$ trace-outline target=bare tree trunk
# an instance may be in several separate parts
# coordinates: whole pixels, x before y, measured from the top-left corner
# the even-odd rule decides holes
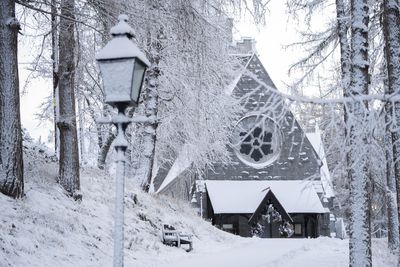
[[[110,129],[108,134],[105,139],[105,140],[99,150],[97,162],[97,167],[100,169],[104,169],[105,167],[105,163],[107,156],[108,153],[111,147],[112,143],[116,137],[116,136],[112,131],[112,129]]]
[[[55,0],[52,0],[51,5],[51,33],[52,52],[51,57],[52,61],[53,95],[53,101],[54,123],[54,147],[56,156],[59,158],[59,131],[56,124],[58,120],[59,114],[59,108],[58,85],[59,80],[58,71],[59,56],[58,51],[58,23],[57,16],[58,12],[56,6],[57,4]]]
[[[0,3],[0,192],[15,198],[20,198],[23,194],[24,185],[23,180],[23,159],[19,96],[18,64],[17,57],[17,47],[18,49],[17,37],[20,27],[19,23],[15,17],[15,2],[12,0],[2,0]]]
[[[393,166],[394,164],[392,150],[393,147],[390,129],[391,119],[390,104],[386,102],[385,109],[385,120],[386,124],[385,139],[385,147],[386,169],[386,181],[387,179],[386,196],[387,215],[388,223],[388,245],[391,250],[395,251],[399,249],[400,236],[399,235],[399,222],[397,206],[396,185],[396,180],[395,176],[393,172]]]
[[[346,13],[346,5],[345,0],[336,0],[336,9],[337,31],[339,40],[340,48],[341,77],[341,85],[343,92],[343,96],[345,97],[349,96],[349,90],[351,66],[350,57],[350,45],[348,37],[349,23],[349,14]],[[347,116],[348,111],[347,110],[346,105],[344,105],[344,122],[347,122]],[[345,134],[347,137],[347,132],[345,128]]]
[[[350,83],[350,46],[347,34],[349,29],[349,16],[346,12],[346,5],[344,0],[336,0],[336,7],[337,25],[337,29],[340,47],[340,52],[341,74],[341,83],[343,91],[344,96],[348,95],[348,87]]]
[[[79,163],[79,158],[77,134],[74,88],[75,70],[75,49],[74,22],[70,19],[74,19],[74,12],[75,4],[74,0],[61,0],[61,9],[59,45],[59,100],[60,104],[59,108],[60,114],[59,120],[57,123],[60,133],[60,151],[59,182],[71,196],[80,198],[77,191],[80,190]]]
[[[156,137],[157,123],[153,124],[147,124],[139,125],[137,137],[142,139],[141,144],[142,149],[138,159],[137,169],[135,171],[135,181],[138,181],[142,188],[146,191],[152,191],[152,170],[154,162],[154,158],[156,141]],[[158,109],[158,92],[157,92],[159,84],[158,80],[159,72],[158,65],[157,63],[153,63],[152,67],[148,70],[147,75],[147,79],[144,98],[145,104],[144,112],[147,117],[156,117]]]
[[[146,74],[146,80],[143,94],[144,112],[145,116],[157,118],[159,98],[158,93],[160,84],[159,79],[161,74],[159,64],[161,59],[163,30],[161,25],[159,25],[154,39],[152,33],[149,29],[147,35],[147,45],[149,50],[148,55],[151,65]],[[137,161],[137,167],[135,171],[135,181],[137,181],[145,191],[153,192],[154,188],[153,189],[152,172],[154,163],[156,140],[156,134],[158,123],[148,124],[139,125],[137,138],[141,138],[140,142],[141,144],[141,153],[139,153]],[[153,1],[147,3],[150,10],[162,10],[162,1]]]
[[[100,149],[103,145],[103,138],[102,134],[101,125],[98,123],[96,123],[96,117],[94,108],[93,108],[91,103],[88,98],[84,95],[83,96],[85,99],[86,105],[89,111],[90,116],[95,123],[97,136],[97,144]]]
[[[81,164],[84,163],[86,155],[86,149],[84,129],[85,122],[84,121],[84,103],[82,95],[79,92],[77,101],[78,105],[78,109],[79,127],[79,139],[78,137],[79,143],[79,150],[80,160]]]
[[[400,18],[398,1],[394,0],[383,0],[383,9],[382,24],[385,43],[385,52],[388,77],[387,91],[386,94],[390,95],[395,94],[399,94],[400,90],[400,30],[399,32]],[[398,249],[400,244],[399,236],[400,204],[400,137],[400,131],[398,130],[400,125],[400,102],[388,102],[386,106],[388,114],[391,118],[391,135],[393,150],[394,174],[394,182],[392,179],[388,180],[388,192],[391,201],[396,201],[396,191],[397,193],[397,225],[390,225],[393,227],[397,227],[397,229],[393,229],[389,234],[389,246],[393,249]],[[395,203],[391,203],[388,207],[388,214],[390,209],[394,209]],[[393,223],[396,221],[393,217],[389,219],[389,223]],[[396,216],[396,211],[392,210],[390,210],[390,214]]]
[[[344,0],[336,0],[336,9],[337,31],[339,40],[340,48],[341,77],[341,84],[343,95],[344,97],[348,97],[350,88],[349,87],[350,83],[351,67],[350,55],[351,53],[349,40],[348,35],[349,28],[350,24],[349,22],[350,20],[348,12],[346,12],[348,2]],[[349,154],[346,148],[344,152],[345,160],[343,164],[347,172],[349,171],[350,161]],[[346,102],[343,106],[343,118],[345,125],[347,125],[348,115],[348,108]],[[345,127],[344,131],[345,139],[347,140],[349,139],[347,127]]]
[[[355,267],[364,267],[372,265],[371,252],[370,217],[369,183],[368,162],[368,147],[370,135],[368,132],[368,108],[367,103],[359,99],[355,99],[348,107],[347,129],[349,138],[347,141],[350,150],[348,156],[349,161],[350,199],[350,239],[349,246],[350,256],[349,265]],[[353,97],[363,96],[368,94],[368,73],[369,69],[368,48],[368,33],[369,15],[368,0],[351,0],[351,13],[352,17],[351,24],[351,77],[349,95]]]

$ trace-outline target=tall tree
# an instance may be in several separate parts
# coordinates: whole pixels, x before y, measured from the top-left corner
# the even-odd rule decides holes
[[[51,56],[52,62],[52,72],[53,98],[53,102],[54,134],[54,145],[56,156],[60,155],[59,154],[59,131],[56,124],[58,120],[59,107],[58,90],[58,83],[59,79],[58,72],[58,21],[57,17],[58,13],[56,0],[52,0],[51,3],[51,44],[52,52]]]
[[[340,47],[340,56],[341,72],[341,76],[342,88],[348,88],[350,81],[350,47],[349,43],[348,36],[349,25],[348,12],[346,12],[346,4],[345,0],[336,0],[336,5],[337,33],[339,41]],[[344,94],[346,94],[345,89]]]
[[[162,25],[153,25],[148,24],[146,36],[147,38],[147,43],[148,57],[151,63],[151,67],[147,70],[145,83],[142,96],[143,103],[142,104],[143,114],[148,117],[157,117],[159,96],[158,95],[161,71],[159,66],[162,53],[162,44],[163,34]],[[142,188],[152,191],[152,184],[151,180],[155,153],[156,139],[157,123],[151,124],[143,124],[138,126],[136,138],[139,138],[138,143],[140,143],[141,148],[135,160],[136,160],[135,179]],[[146,2],[146,5],[149,11],[148,14],[149,18],[155,20],[165,9],[162,3],[165,1],[158,1],[151,0]],[[154,29],[150,29],[152,25]]]
[[[0,3],[0,192],[13,197],[18,198],[22,196],[24,187],[23,182],[23,166],[22,143],[20,116],[19,86],[18,73],[17,50],[18,45],[17,41],[17,37],[20,25],[15,16],[15,0],[2,0]]]
[[[393,170],[393,165],[395,165],[395,161],[393,159],[393,148],[391,129],[390,131],[392,118],[391,113],[392,108],[390,102],[387,102],[385,106],[385,125],[386,123],[384,140],[385,142],[385,148],[386,170],[386,199],[388,226],[388,246],[392,251],[396,251],[399,247],[400,240],[399,231],[399,217],[397,209],[396,184],[396,179],[395,174]]]
[[[387,79],[386,94],[390,95],[398,95],[400,91],[400,29],[399,31],[400,19],[398,0],[383,0],[383,8],[382,25],[385,44],[385,50],[387,73]],[[394,177],[390,176],[389,175],[387,187],[389,203],[388,204],[389,226],[398,228],[389,232],[389,244],[393,250],[399,248],[399,232],[398,225],[400,213],[400,161],[400,132],[399,128],[400,124],[400,101],[386,102],[386,110],[391,118],[391,127],[390,125],[393,151],[394,173]],[[397,205],[398,210],[397,213],[397,218],[393,218],[396,214],[396,210],[393,208]],[[393,225],[397,220],[397,226]],[[397,204],[396,201],[396,191],[397,193]]]
[[[369,81],[369,61],[368,57],[369,47],[368,35],[369,13],[368,0],[351,0],[351,66],[350,83],[348,95],[356,99],[348,105],[347,118],[348,146],[350,149],[348,156],[348,172],[350,183],[350,240],[349,244],[350,260],[350,266],[357,267],[372,266],[371,253],[370,212],[370,205],[368,187],[369,187],[368,156],[367,149],[370,137],[368,124],[368,104],[360,98],[368,94]]]
[[[350,46],[348,38],[349,23],[348,20],[348,12],[346,12],[347,6],[345,0],[336,0],[336,11],[337,29],[337,33],[339,41],[340,49],[340,55],[341,77],[341,85],[344,97],[348,96],[348,88],[350,81]],[[347,121],[347,114],[346,105],[344,105],[344,118],[345,124]]]
[[[69,195],[80,198],[76,193],[80,188],[79,165],[79,158],[77,134],[77,128],[75,106],[75,96],[74,92],[75,86],[75,33],[74,20],[75,4],[74,0],[62,0],[60,7],[61,13],[59,31],[59,119],[57,123],[60,134],[60,149],[59,172],[59,182],[65,189]]]

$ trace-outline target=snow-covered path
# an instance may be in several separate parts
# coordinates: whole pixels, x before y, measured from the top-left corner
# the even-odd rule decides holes
[[[336,239],[325,238],[313,239],[257,239],[244,239],[243,242],[238,242],[228,248],[221,249],[215,248],[215,252],[198,251],[194,251],[183,257],[172,259],[170,263],[162,265],[166,267],[183,267],[188,266],[195,267],[199,266],[240,267],[248,266],[255,267],[280,266],[294,266],[298,267],[305,266],[309,267],[332,266],[348,266],[348,242]]]
[[[323,237],[316,239],[259,239],[255,238],[249,239],[245,238],[237,240],[232,240],[232,244],[220,244],[224,247],[200,247],[192,252],[180,256],[175,255],[170,258],[165,259],[162,265],[157,264],[153,266],[174,267],[237,267],[335,267],[348,266],[348,240],[341,240],[332,238]],[[389,253],[387,249],[387,244],[385,239],[373,239],[373,267],[387,267],[396,266],[397,259],[395,255]]]

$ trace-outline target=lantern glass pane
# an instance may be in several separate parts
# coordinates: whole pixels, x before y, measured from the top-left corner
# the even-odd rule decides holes
[[[132,100],[138,103],[139,98],[144,76],[145,70],[145,66],[138,61],[136,61],[133,75],[132,92]]]
[[[118,102],[131,102],[131,90],[133,71],[134,63],[135,59],[124,59],[114,60],[116,59],[108,61],[100,61],[99,65],[103,80],[105,92],[105,102],[110,104]]]

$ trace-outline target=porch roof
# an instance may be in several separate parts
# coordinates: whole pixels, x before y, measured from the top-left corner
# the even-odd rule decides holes
[[[235,180],[207,180],[205,182],[208,194],[215,214],[253,214],[270,189],[288,213],[326,213],[317,194],[313,186],[312,182],[300,180],[282,181],[265,181],[243,180],[239,181]]]

